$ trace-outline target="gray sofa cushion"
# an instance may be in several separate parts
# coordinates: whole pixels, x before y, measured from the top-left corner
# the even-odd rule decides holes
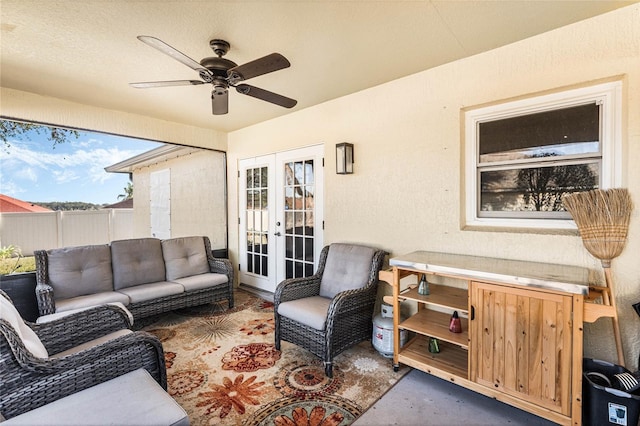
[[[202,237],[197,236],[193,237],[185,237],[162,240],[162,250],[166,267],[166,280],[171,281],[181,278],[210,272],[204,241]]]
[[[160,281],[162,282],[157,282],[139,285],[131,287],[123,288],[117,291],[129,297],[131,303],[137,303],[173,295],[184,293],[184,288],[182,285],[172,282]]]
[[[86,308],[110,303],[119,302],[126,306],[130,302],[129,297],[121,293],[113,291],[110,291],[64,299],[56,301],[56,313],[83,308]]]
[[[330,245],[323,275],[321,281],[320,292],[320,296],[332,298],[340,292],[364,287],[368,283],[373,257],[376,251],[374,248],[359,245],[335,243]]]
[[[47,251],[48,263],[48,272],[50,283],[54,290],[54,300],[65,299],[96,293],[113,291],[113,278],[111,266],[111,252],[108,245],[88,245],[84,246],[55,249]]]
[[[228,279],[227,275],[218,273],[206,273],[193,276],[175,279],[172,282],[178,283],[182,285],[186,291],[191,291],[214,287],[218,285],[227,283]]]
[[[165,281],[165,267],[160,240],[155,238],[141,238],[139,239],[133,239],[113,241],[111,244],[111,253],[113,265],[113,273],[114,289],[117,290],[133,286],[161,281]]]
[[[191,423],[184,409],[143,369],[139,369],[55,401],[51,403],[7,420],[3,425],[23,425],[36,426],[55,425],[78,426],[101,425],[170,426],[187,426]]]
[[[324,330],[327,316],[328,309],[332,300],[321,296],[312,296],[304,298],[280,303],[278,307],[278,314],[285,317],[292,319],[315,329],[320,330]]]

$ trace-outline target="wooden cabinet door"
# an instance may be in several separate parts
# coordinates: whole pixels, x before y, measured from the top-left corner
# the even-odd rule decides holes
[[[470,350],[470,379],[480,384],[565,415],[570,414],[571,358],[572,300],[569,296],[533,290],[476,282],[472,282],[470,294],[473,318],[469,323],[471,333]]]

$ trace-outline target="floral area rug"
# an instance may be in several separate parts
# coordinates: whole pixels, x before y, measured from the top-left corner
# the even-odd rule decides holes
[[[275,350],[273,304],[243,291],[237,291],[235,295],[235,308],[228,310],[226,302],[179,310],[156,318],[142,329],[157,336],[163,343],[167,368],[168,391],[187,412],[192,425],[257,425],[326,426],[350,424],[375,402],[409,370],[405,367],[395,374],[390,360],[377,353],[369,341],[362,342],[334,358],[333,378],[326,378],[321,360],[305,350],[287,342],[282,342],[281,351]]]

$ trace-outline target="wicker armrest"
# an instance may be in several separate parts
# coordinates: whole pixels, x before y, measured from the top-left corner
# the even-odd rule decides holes
[[[68,356],[55,359],[34,358],[24,347],[21,340],[11,332],[7,333],[6,323],[0,319],[0,326],[2,333],[6,338],[0,342],[0,352],[5,351],[5,365],[2,371],[2,391],[0,395],[0,410],[5,417],[9,418],[52,402],[56,400],[140,368],[145,368],[158,383],[166,390],[166,374],[164,356],[162,345],[156,337],[146,332],[137,332],[122,336],[99,345]]]
[[[36,296],[38,305],[39,313],[41,316],[55,313],[55,304],[53,294],[53,287],[49,286],[48,265],[48,255],[46,250],[35,250],[34,254],[36,266],[36,280],[37,284],[36,289]]]
[[[210,257],[209,262],[210,272],[217,273],[225,274],[229,278],[229,282],[233,284],[234,276],[234,272],[233,267],[231,263],[228,259],[216,258]]]
[[[334,297],[329,307],[327,315],[328,318],[335,317],[342,315],[346,315],[359,310],[364,306],[370,306],[373,312],[372,300],[374,304],[377,297],[377,283],[360,289],[350,290],[341,292]]]
[[[130,315],[117,305],[107,304],[86,309],[52,321],[39,324],[29,324],[39,337],[49,353],[58,353],[118,330],[131,329],[133,325]]]
[[[39,315],[41,316],[55,313],[55,303],[53,295],[53,287],[48,284],[42,283],[38,283],[35,289],[38,306]]]
[[[274,295],[274,301],[276,305],[283,302],[319,295],[320,289],[321,277],[317,274],[309,277],[293,278],[282,281],[278,286]]]

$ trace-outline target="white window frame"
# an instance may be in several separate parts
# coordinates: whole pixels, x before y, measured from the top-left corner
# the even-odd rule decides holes
[[[571,230],[577,229],[573,219],[534,219],[499,217],[479,217],[478,211],[480,191],[478,175],[479,152],[478,128],[480,123],[524,115],[582,105],[591,102],[595,102],[602,106],[601,113],[601,140],[602,162],[599,186],[602,190],[622,185],[622,81],[615,81],[547,94],[464,111],[465,165],[464,181],[465,195],[465,219],[462,228],[517,228]]]

